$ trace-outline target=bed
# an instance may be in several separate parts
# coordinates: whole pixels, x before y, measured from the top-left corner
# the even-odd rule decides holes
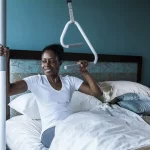
[[[117,105],[110,106],[107,104],[103,104],[99,102],[93,97],[76,92],[71,99],[75,102],[77,98],[80,105],[75,106],[77,103],[71,104],[76,109],[73,114],[56,127],[55,137],[52,143],[50,150],[111,150],[142,149],[148,149],[150,145],[150,135],[148,134],[150,131],[150,126],[138,115],[132,112],[125,109],[121,108]],[[96,66],[89,68],[89,70],[94,78],[100,85],[104,85],[104,90],[109,90],[106,88],[106,81],[117,81],[128,82],[132,84],[136,84],[141,83],[142,69],[142,56],[132,56],[110,55],[104,55],[98,54],[99,60]],[[32,119],[23,114],[19,113],[7,105],[6,139],[9,149],[16,150],[48,150],[40,143],[41,124],[39,118]],[[40,51],[15,50],[11,50],[10,58],[10,82],[13,82],[17,80],[21,79],[30,75],[38,74],[42,74],[40,67]],[[59,72],[63,75],[67,74],[76,76],[82,78],[78,72],[74,69],[67,71],[63,70],[63,66],[66,64],[74,63],[79,60],[85,59],[91,61],[94,59],[92,54],[65,53],[63,60],[63,64]],[[7,99],[7,104],[14,101],[20,96],[26,94],[32,94],[27,92],[20,95],[11,96],[11,97]],[[141,85],[141,90],[146,90],[150,93],[148,88]],[[88,105],[84,103],[88,101]],[[120,120],[118,124],[118,119]]]

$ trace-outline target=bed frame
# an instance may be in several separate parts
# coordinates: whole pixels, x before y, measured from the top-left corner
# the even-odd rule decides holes
[[[136,79],[137,81],[135,82],[141,83],[142,71],[142,56],[134,56],[116,55],[112,55],[98,54],[98,62],[113,62],[130,63],[135,63],[137,66],[137,71],[136,75],[137,75]],[[34,60],[40,60],[41,58],[41,51],[37,51],[23,50],[11,50],[10,53],[10,59],[17,59]],[[94,58],[93,54],[75,53],[64,53],[63,61],[75,61],[82,60],[93,61],[94,59]],[[10,106],[9,108],[8,104],[10,101],[9,97],[7,98],[6,111],[6,116],[8,120],[10,117]],[[10,75],[9,69],[10,71],[9,65],[8,68],[8,73],[9,77]]]

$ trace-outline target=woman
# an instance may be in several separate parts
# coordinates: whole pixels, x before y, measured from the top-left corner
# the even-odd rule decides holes
[[[78,62],[79,66],[79,69],[84,78],[85,78],[86,82],[84,82],[80,79],[72,76],[68,76],[62,77],[59,73],[59,69],[62,63],[61,61],[63,56],[64,50],[62,46],[58,44],[54,44],[48,46],[43,49],[41,57],[41,64],[44,75],[36,75],[28,77],[14,83],[9,83],[9,87],[8,92],[9,96],[25,92],[25,91],[30,90],[34,95],[36,99],[41,117],[42,127],[41,141],[47,148],[51,146],[50,145],[54,137],[55,127],[61,120],[63,120],[72,114],[69,104],[71,99],[71,97],[74,91],[77,90],[83,93],[94,96],[99,99],[101,100],[103,94],[97,84],[88,72],[87,70],[88,62],[86,61],[80,61]],[[9,49],[0,45],[0,56],[6,56],[8,63],[9,57]]]

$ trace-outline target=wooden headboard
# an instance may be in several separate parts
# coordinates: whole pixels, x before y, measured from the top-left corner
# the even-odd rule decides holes
[[[142,69],[142,56],[133,56],[115,55],[110,55],[98,54],[98,63],[104,63],[102,62],[109,63],[125,63],[127,64],[131,63],[136,64],[137,67],[136,72],[136,77],[135,81],[139,83],[141,83]],[[39,51],[21,50],[11,50],[10,53],[10,60],[40,60],[41,58],[41,52]],[[94,58],[93,54],[75,53],[64,53],[63,61],[75,61],[82,60],[93,61],[94,59]],[[10,109],[8,105],[6,106],[7,114],[7,119],[11,118],[10,117]],[[10,102],[9,97],[7,103],[8,104]],[[11,76],[11,71],[10,74]],[[105,66],[107,66],[106,64]]]
[[[132,63],[136,63],[137,65],[137,82],[139,83],[141,82],[142,72],[142,56],[134,56],[118,55],[110,55],[102,54],[98,54],[98,61],[101,62],[119,62]],[[22,50],[21,50],[11,50],[10,55],[10,59],[21,59],[40,60],[41,58],[41,52],[39,51]],[[68,60],[75,61],[82,60],[93,61],[94,59],[94,58],[93,54],[77,53],[64,53],[63,61],[70,61]]]

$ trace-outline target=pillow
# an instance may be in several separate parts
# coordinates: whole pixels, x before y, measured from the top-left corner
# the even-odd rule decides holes
[[[109,102],[112,94],[112,86],[109,84],[105,82],[100,83],[98,84],[100,88],[103,93],[103,95],[102,98],[103,96],[102,101],[105,102]]]
[[[28,94],[24,94],[16,98],[8,104],[11,108],[16,110],[18,112],[22,114],[27,116],[28,117],[32,119],[40,119],[39,109],[38,108],[36,100],[33,94],[31,93],[26,93]]]
[[[124,100],[122,101],[131,100],[149,100],[150,102],[150,97],[148,96],[143,95],[135,93],[128,93],[124,94],[115,98],[115,99],[119,99],[117,100],[121,101]]]
[[[109,91],[109,95],[110,99],[107,99],[106,102],[109,102],[114,99],[114,98],[127,93],[136,93],[148,96],[150,96],[150,88],[147,87],[141,84],[135,82],[127,81],[106,81],[104,82],[100,82],[98,83],[100,87],[106,84],[110,85],[112,88],[110,92]]]
[[[98,105],[102,104],[102,102],[96,98],[92,96],[82,93],[78,91],[75,91],[72,96],[70,105],[74,113],[77,112],[84,111],[88,111],[92,109],[94,107]]]
[[[32,119],[40,119],[39,109],[38,108],[36,100],[33,94],[32,93],[28,93],[20,96],[15,99],[8,104],[10,107],[14,109],[18,112]],[[84,94],[78,91],[75,91],[72,96],[70,106],[71,107],[73,112],[88,111],[94,107],[102,103],[101,101],[92,96],[90,96],[86,94]]]
[[[147,115],[149,115],[150,113],[150,97],[143,95],[135,93],[128,93],[124,94],[115,98],[115,99],[111,101],[111,103],[115,101],[115,103],[117,103],[122,107],[132,111],[138,114]]]
[[[150,115],[150,100],[128,100],[124,101],[120,101],[118,102],[119,106],[120,106],[134,112],[138,114],[146,115]]]

